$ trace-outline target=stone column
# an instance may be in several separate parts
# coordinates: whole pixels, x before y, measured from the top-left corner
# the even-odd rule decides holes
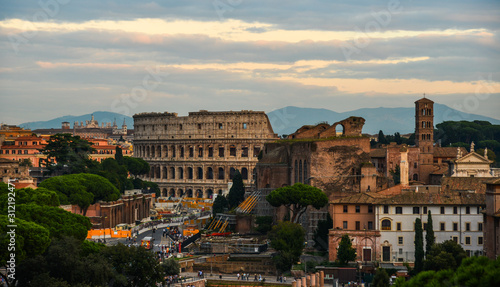
[[[324,271],[320,271],[320,287],[324,287]]]
[[[316,278],[315,274],[311,274],[310,277],[310,286],[315,287],[316,287]]]
[[[311,285],[311,276],[310,275],[306,275],[306,287],[310,287]]]
[[[301,282],[303,281],[299,278],[293,283],[297,284],[294,286],[291,287],[302,287]]]
[[[297,282],[293,281],[292,283],[292,287],[297,287],[297,283],[296,285]],[[299,284],[299,286],[300,286],[300,285]]]
[[[301,283],[302,287],[307,287],[306,277],[304,277],[306,276],[302,277],[302,285]]]

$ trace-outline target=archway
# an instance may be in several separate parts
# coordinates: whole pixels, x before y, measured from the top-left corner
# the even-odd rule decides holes
[[[335,135],[337,136],[341,136],[345,135],[345,127],[341,124],[340,123],[335,125]]]

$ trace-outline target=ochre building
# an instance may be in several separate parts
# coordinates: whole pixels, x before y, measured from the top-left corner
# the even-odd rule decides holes
[[[134,115],[134,152],[135,156],[143,159],[149,163],[151,167],[150,173],[144,179],[155,182],[159,185],[163,196],[181,197],[185,195],[191,197],[210,198],[214,193],[223,194],[228,191],[228,185],[237,169],[241,172],[245,185],[252,185],[254,169],[261,151],[265,143],[279,139],[271,127],[268,117],[264,112],[251,111],[210,112],[203,110],[198,112],[191,112],[186,116],[179,117],[176,113],[143,113]]]

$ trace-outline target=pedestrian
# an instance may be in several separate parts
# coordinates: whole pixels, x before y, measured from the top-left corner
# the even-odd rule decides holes
[[[221,281],[222,277],[222,274],[220,272],[219,274],[219,278]]]
[[[286,283],[286,276],[283,277],[283,282]]]

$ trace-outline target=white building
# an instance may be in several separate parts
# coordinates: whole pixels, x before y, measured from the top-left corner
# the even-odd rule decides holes
[[[460,149],[457,149],[457,159],[451,161],[450,169],[452,177],[491,177],[495,176],[493,171],[491,169],[491,165],[494,161],[489,160],[487,154],[487,147],[484,151],[484,156],[480,155],[474,151],[474,142],[471,145],[471,152],[463,156]]]
[[[428,219],[427,211],[431,212],[436,244],[448,240],[454,240],[464,248],[469,256],[474,255],[481,255],[483,251],[483,215],[481,211],[485,205],[485,195],[467,192],[417,192],[409,191],[377,202],[376,213],[376,228],[381,233],[380,261],[388,263],[405,262],[413,262],[415,250],[414,242],[415,232],[415,219],[420,218],[423,224],[424,236],[424,251],[425,249],[425,229]]]

